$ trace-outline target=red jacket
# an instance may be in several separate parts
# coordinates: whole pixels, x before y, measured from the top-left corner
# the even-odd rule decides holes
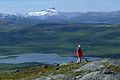
[[[82,57],[83,56],[82,49],[80,48],[78,48],[76,52],[77,57]]]

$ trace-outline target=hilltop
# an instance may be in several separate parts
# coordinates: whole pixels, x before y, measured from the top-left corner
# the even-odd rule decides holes
[[[53,66],[47,65],[37,66],[26,68],[19,69],[19,68],[16,70],[12,70],[8,72],[6,72],[0,73],[0,79],[5,80],[17,80],[21,79],[24,80],[91,80],[89,79],[94,80],[120,80],[120,60],[118,59],[101,59],[101,60],[85,63],[86,62],[79,63],[81,64],[71,63],[57,64]]]

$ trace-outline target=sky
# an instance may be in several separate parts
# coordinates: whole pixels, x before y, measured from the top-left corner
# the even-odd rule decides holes
[[[80,12],[95,11],[113,11],[120,10],[120,0],[0,0],[0,13],[4,13],[13,14],[17,13],[24,14],[29,12],[40,11],[43,9],[53,8],[53,7],[62,12]]]

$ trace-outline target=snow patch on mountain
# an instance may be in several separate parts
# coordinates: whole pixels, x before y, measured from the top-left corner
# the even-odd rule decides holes
[[[58,14],[60,12],[58,11],[54,8],[49,8],[51,9],[44,9],[39,12],[31,12],[27,13],[27,16],[54,16]]]

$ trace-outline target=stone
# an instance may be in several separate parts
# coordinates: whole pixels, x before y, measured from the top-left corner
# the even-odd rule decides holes
[[[61,64],[56,64],[58,63],[54,64],[54,66],[59,66]]]
[[[61,68],[56,67],[58,68],[55,68],[55,70],[59,70]]]
[[[17,73],[25,73],[26,71],[25,70],[17,69],[14,71]]]
[[[52,80],[52,78],[48,77],[46,77],[42,76],[44,77],[33,79],[36,80]]]
[[[109,69],[104,69],[103,72],[105,74],[114,74],[114,72]]]
[[[61,66],[68,65],[68,63],[63,63],[58,66]]]
[[[48,65],[42,65],[43,68],[48,68]]]

